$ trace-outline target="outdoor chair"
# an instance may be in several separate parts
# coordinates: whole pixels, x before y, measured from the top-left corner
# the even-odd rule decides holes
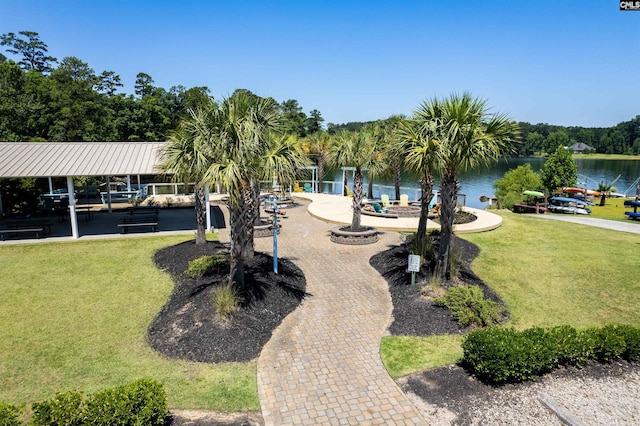
[[[349,187],[345,185],[346,196],[347,195],[349,197],[353,197],[353,192],[352,190],[348,188]]]
[[[408,202],[408,195],[406,194],[401,194],[400,196],[400,200],[399,205],[407,207],[409,205]]]
[[[312,187],[310,183],[305,183],[304,186],[304,192],[310,193],[313,192]]]
[[[383,194],[380,196],[381,202],[383,207],[389,207],[390,203],[389,197],[387,194]]]
[[[388,209],[383,209],[379,203],[372,203],[372,205],[376,213],[385,214],[389,213],[388,212]]]

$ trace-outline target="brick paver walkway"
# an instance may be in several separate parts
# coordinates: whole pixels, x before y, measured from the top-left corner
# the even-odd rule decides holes
[[[380,358],[379,349],[381,336],[389,324],[392,308],[391,300],[386,283],[368,263],[370,257],[390,245],[400,243],[400,235],[394,232],[384,233],[376,244],[365,246],[348,246],[331,243],[328,231],[334,226],[320,221],[306,214],[306,204],[287,211],[290,218],[283,220],[283,229],[278,238],[279,256],[293,260],[306,275],[308,296],[298,309],[286,318],[264,348],[258,361],[258,389],[265,425],[370,424],[426,424],[418,411],[387,373]],[[256,239],[256,250],[272,253],[272,238]]]

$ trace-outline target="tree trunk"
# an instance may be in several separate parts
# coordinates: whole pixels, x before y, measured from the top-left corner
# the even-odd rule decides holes
[[[369,177],[367,193],[367,198],[371,199],[375,198],[373,196],[373,180],[371,176]]]
[[[437,271],[442,279],[446,280],[449,276],[448,260],[451,238],[453,231],[453,226],[458,188],[455,171],[454,169],[448,168],[443,177],[441,188],[441,196],[442,200],[440,217],[441,231]]]
[[[429,205],[433,197],[433,193],[434,179],[431,173],[427,173],[420,179],[421,193],[421,208],[419,221],[416,238],[419,246],[422,247],[422,242],[426,236]]]
[[[202,245],[206,244],[206,209],[210,207],[206,204],[205,195],[205,190],[204,186],[198,183],[195,188],[195,198],[194,196],[197,226],[196,239],[196,245]]]
[[[253,238],[254,224],[259,218],[259,186],[258,189],[258,195],[255,194],[255,186],[249,183],[242,186],[241,193],[241,206],[244,223],[244,239],[242,248],[243,258],[246,260],[252,259],[254,255],[254,242]]]
[[[230,218],[230,268],[229,281],[232,286],[244,292],[245,288],[244,275],[244,260],[242,248],[244,244],[243,240],[246,235],[242,221],[242,210],[239,205],[234,207],[230,202],[229,206]]]
[[[401,165],[400,161],[395,161],[393,164],[393,173],[395,192],[395,199],[398,200],[400,199],[400,192],[401,170]]]
[[[352,207],[353,213],[351,229],[354,231],[358,231],[361,230],[361,211],[362,205],[363,183],[363,177],[362,172],[360,168],[356,168],[354,178],[353,201]]]
[[[324,165],[325,161],[322,152],[318,157],[317,161],[318,173],[318,193],[323,193],[323,189],[324,169]]]
[[[259,182],[252,182],[252,196],[250,202],[252,206],[251,209],[252,215],[249,223],[256,225],[260,225],[260,186]]]
[[[605,206],[606,202],[606,195],[604,191],[601,194],[600,206]],[[586,200],[586,197],[585,198]]]

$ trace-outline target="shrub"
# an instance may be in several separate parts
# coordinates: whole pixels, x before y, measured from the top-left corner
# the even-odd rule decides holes
[[[464,353],[463,359],[471,368],[478,378],[488,383],[497,384],[530,380],[550,369],[554,361],[551,350],[544,343],[544,330],[538,328],[532,329],[526,334],[518,332],[512,328],[492,328],[475,330],[466,337],[462,345]]]
[[[51,425],[56,426],[91,425],[165,425],[168,412],[165,391],[161,383],[151,379],[140,379],[129,384],[107,389],[85,398],[80,392],[74,391],[56,394],[50,401],[32,404],[33,416],[30,424],[37,426]]]
[[[593,359],[594,349],[594,340],[592,335],[587,331],[578,331],[572,327],[564,325],[552,328],[548,331],[547,336],[550,345],[554,350],[557,365],[572,365],[583,366],[589,359]]]
[[[433,260],[436,258],[436,252],[435,247],[428,235],[420,240],[417,238],[415,233],[411,242],[411,253],[416,254],[421,256],[425,264],[429,264]]]
[[[457,277],[459,272],[462,258],[462,251],[454,247],[451,247],[448,258],[448,266],[450,277],[453,278]]]
[[[453,316],[457,319],[460,324],[465,326],[469,325],[486,326],[492,325],[499,322],[502,313],[504,309],[501,305],[489,299],[485,299],[482,290],[477,286],[459,286],[451,288],[443,297],[435,299],[435,303],[445,306],[451,310]]]
[[[618,333],[617,326],[613,325],[608,325],[600,329],[593,328],[588,330],[593,336],[594,342],[594,354],[596,359],[600,362],[608,362],[620,358],[625,351],[626,344],[624,336],[620,333]]]
[[[229,262],[224,254],[219,253],[209,256],[205,255],[190,262],[186,274],[195,279],[212,273],[221,269],[229,267]]]
[[[237,311],[240,302],[238,293],[232,284],[227,283],[218,287],[214,291],[213,298],[215,309],[219,317],[224,320],[228,319],[228,317]]]
[[[581,365],[593,359],[603,362],[608,362],[621,357],[630,361],[637,361],[640,353],[640,329],[626,325],[609,325],[600,329],[594,328],[578,331],[568,326],[557,327],[547,330],[540,328],[534,328],[519,332],[512,329],[493,328],[477,330],[467,335],[462,345],[464,353],[463,359],[473,373],[486,382],[496,384],[529,380],[559,365]]]
[[[0,402],[0,426],[20,426],[21,424],[20,417],[22,413],[22,410],[16,406]]]
[[[640,361],[640,328],[636,328],[628,325],[619,325],[616,330],[618,334],[624,338],[625,342],[625,351],[620,355],[625,359],[629,361],[635,362]]]
[[[164,425],[168,411],[165,392],[162,384],[152,379],[141,379],[128,384],[104,390],[91,396],[86,405],[85,415],[87,424],[98,425]]]
[[[77,391],[69,391],[62,393],[57,393],[51,400],[33,404],[32,409],[33,413],[30,424],[37,426],[74,426],[83,424],[83,416],[84,406],[83,397],[81,393]]]

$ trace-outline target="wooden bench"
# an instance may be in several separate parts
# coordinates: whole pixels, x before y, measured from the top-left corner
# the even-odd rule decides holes
[[[135,227],[140,227],[149,226],[151,227],[153,232],[157,232],[157,228],[158,222],[126,222],[124,223],[118,224],[117,226],[121,228],[121,233],[124,233],[123,234],[127,232],[128,228]]]
[[[9,238],[13,235],[16,235],[22,233],[35,233],[36,238],[40,239],[40,234],[44,232],[44,228],[41,227],[37,228],[26,228],[8,229],[4,229],[0,230],[0,240],[4,240],[5,233]]]

